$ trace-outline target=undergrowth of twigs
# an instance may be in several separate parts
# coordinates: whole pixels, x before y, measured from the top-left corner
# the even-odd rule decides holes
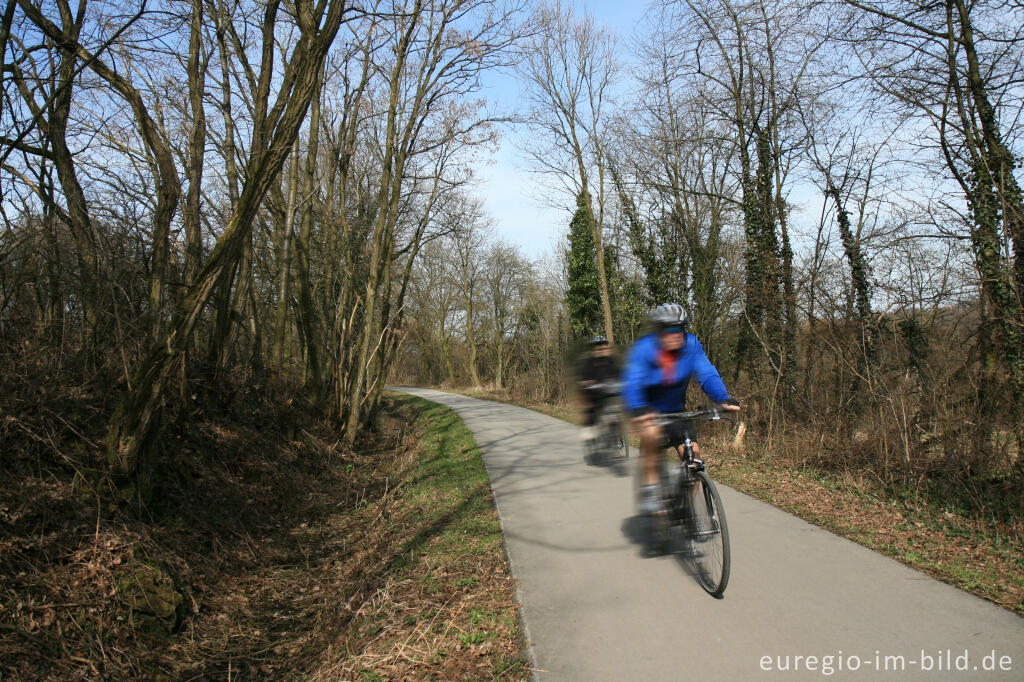
[[[838,470],[764,453],[722,447],[710,450],[711,471],[717,479],[842,536],[872,548],[935,577],[1024,615],[1024,518],[992,518],[949,503],[949,497],[928,494],[926,487],[913,489],[895,484],[884,485],[866,471],[853,469]]]
[[[199,397],[189,416],[173,415],[160,438],[160,465],[154,497],[142,518],[109,505],[102,440],[118,392],[98,381],[72,387],[67,378],[23,366],[0,377],[0,436],[4,450],[0,465],[0,679],[335,679],[526,679],[529,670],[520,656],[514,585],[507,572],[496,516],[479,456],[461,422],[441,408],[409,398],[392,398],[381,429],[351,447],[341,442],[328,423],[299,396],[260,391],[240,382],[230,393]]]

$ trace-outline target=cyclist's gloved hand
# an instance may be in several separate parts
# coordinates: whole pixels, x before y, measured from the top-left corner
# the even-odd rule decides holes
[[[730,411],[738,411],[740,408],[740,403],[736,400],[732,398],[728,398],[720,404],[725,410]]]

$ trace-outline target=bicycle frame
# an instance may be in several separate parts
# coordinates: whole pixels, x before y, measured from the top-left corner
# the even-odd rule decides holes
[[[672,450],[676,456],[680,470],[678,480],[668,483],[666,499],[671,502],[670,509],[684,511],[689,518],[675,518],[676,522],[686,521],[690,525],[693,521],[692,501],[688,496],[687,489],[696,482],[698,472],[706,471],[704,461],[694,453],[695,442],[688,435],[680,445],[665,447],[662,452]],[[675,419],[685,420],[692,423],[698,420],[717,421],[728,418],[722,416],[718,409],[702,410],[692,412],[670,413],[663,415],[666,424]],[[712,516],[713,528],[702,532],[692,527],[688,528],[689,534],[695,538],[710,536],[718,532],[718,518]]]
[[[674,451],[679,461],[687,471],[687,475],[691,477],[694,472],[706,470],[703,460],[695,455],[693,447],[696,443],[687,436],[682,444],[663,448],[666,450],[670,449]],[[662,415],[662,424],[666,425],[675,420],[687,421],[693,423],[699,420],[714,421],[726,420],[730,418],[722,416],[720,411],[716,408],[687,412],[667,413]]]
[[[695,444],[688,429],[679,445],[667,441],[661,451],[659,467],[666,507],[663,514],[652,515],[655,541],[663,551],[671,546],[672,533],[680,532],[692,551],[689,560],[694,567],[695,574],[704,590],[713,596],[720,597],[728,583],[731,560],[728,529],[725,513],[717,489],[706,471],[704,461],[694,453]],[[663,426],[677,420],[695,421],[700,420],[716,421],[724,418],[717,409],[663,414]],[[670,461],[666,452],[669,448],[674,451],[678,460],[678,477],[673,476],[666,465]]]
[[[688,436],[683,443],[678,446],[671,448],[675,453],[681,464],[686,465],[694,465],[694,471],[703,471],[705,468],[703,460],[696,456],[693,449],[694,442]]]

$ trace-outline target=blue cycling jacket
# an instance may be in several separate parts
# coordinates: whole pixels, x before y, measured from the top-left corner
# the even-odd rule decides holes
[[[685,405],[687,385],[692,376],[697,379],[705,393],[714,401],[720,403],[731,398],[716,369],[708,359],[702,346],[694,334],[687,333],[685,343],[676,359],[674,377],[665,377],[657,359],[660,346],[657,334],[650,334],[637,340],[629,350],[623,376],[623,400],[626,408],[632,411],[640,411],[646,408],[664,412],[682,411]]]

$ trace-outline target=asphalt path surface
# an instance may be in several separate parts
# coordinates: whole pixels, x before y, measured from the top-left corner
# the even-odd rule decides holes
[[[513,575],[518,580],[529,652],[539,680],[794,680],[817,679],[868,680],[1024,680],[1024,619],[752,498],[720,485],[732,541],[732,575],[724,597],[716,600],[702,590],[681,555],[655,556],[646,548],[646,520],[635,515],[629,466],[591,466],[584,462],[578,427],[527,409],[426,389],[398,388],[454,409],[476,437],[491,481]]]

